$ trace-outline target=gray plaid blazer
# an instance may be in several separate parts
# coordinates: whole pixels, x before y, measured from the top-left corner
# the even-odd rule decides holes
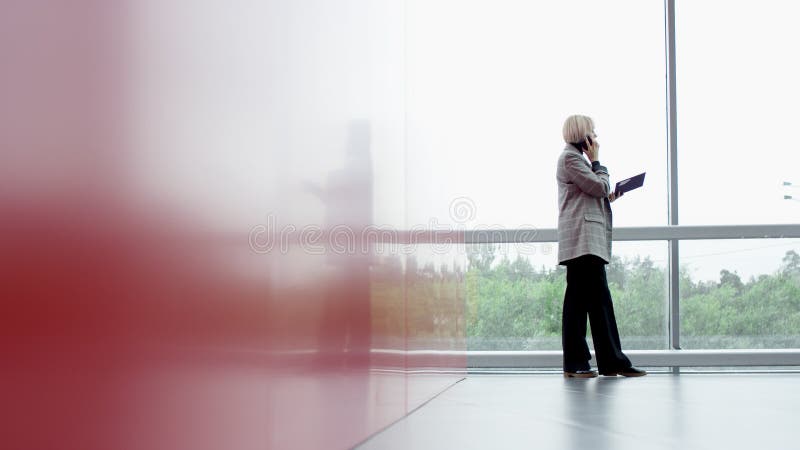
[[[612,237],[612,215],[610,202],[607,198],[610,192],[609,174],[604,166],[597,164],[592,165],[582,156],[582,152],[573,145],[568,144],[558,159],[557,172],[559,217],[558,218],[558,254],[559,264],[571,259],[588,254],[596,255],[606,261],[610,262]]]

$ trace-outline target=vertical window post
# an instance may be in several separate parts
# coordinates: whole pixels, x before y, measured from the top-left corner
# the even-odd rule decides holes
[[[665,32],[667,119],[668,169],[668,225],[673,226],[678,225],[678,182],[677,149],[677,112],[676,103],[675,12],[675,0],[665,0]],[[669,239],[669,266],[668,270],[669,294],[668,320],[669,324],[668,336],[670,349],[680,349],[680,315],[679,310],[680,288],[679,239]]]

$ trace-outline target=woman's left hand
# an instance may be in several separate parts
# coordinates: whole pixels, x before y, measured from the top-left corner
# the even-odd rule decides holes
[[[609,194],[608,198],[610,202],[614,202],[615,200],[623,195],[623,193],[616,194],[615,192],[611,192],[613,193]]]

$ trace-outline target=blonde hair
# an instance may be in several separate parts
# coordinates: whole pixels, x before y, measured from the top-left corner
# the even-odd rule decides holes
[[[590,117],[581,115],[572,115],[565,120],[562,131],[564,140],[567,143],[575,143],[582,142],[585,138],[593,133],[594,127],[593,121]]]

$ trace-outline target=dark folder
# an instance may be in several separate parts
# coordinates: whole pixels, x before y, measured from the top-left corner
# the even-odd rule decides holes
[[[618,195],[621,193],[627,192],[640,187],[643,186],[645,176],[646,172],[634,176],[616,183],[615,190],[614,192]]]

